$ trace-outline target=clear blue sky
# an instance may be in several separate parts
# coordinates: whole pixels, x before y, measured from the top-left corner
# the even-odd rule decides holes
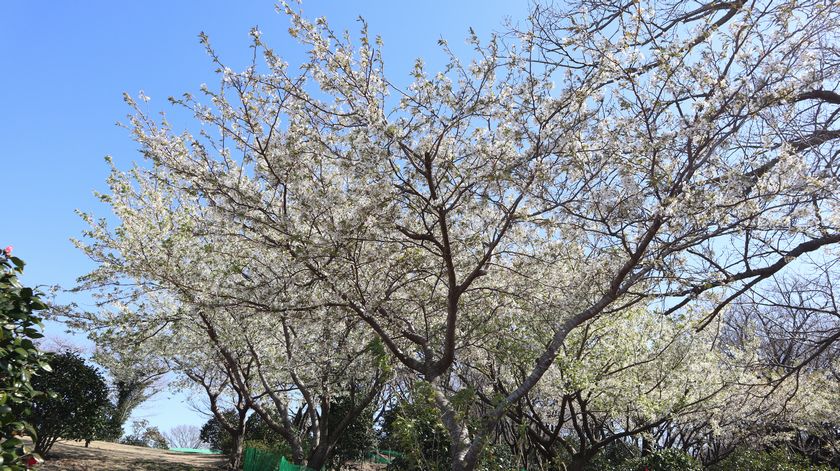
[[[164,98],[197,91],[200,83],[214,83],[213,68],[197,41],[198,32],[205,31],[216,49],[232,68],[244,64],[248,56],[249,28],[258,24],[269,44],[292,64],[301,61],[301,48],[287,38],[288,19],[276,13],[272,1],[109,1],[59,2],[13,0],[0,3],[0,194],[0,248],[13,244],[16,254],[28,261],[25,283],[69,287],[93,265],[68,242],[70,237],[79,237],[84,226],[73,210],[91,211],[102,217],[109,214],[91,195],[94,190],[105,191],[106,167],[102,157],[110,154],[123,169],[140,158],[126,130],[115,126],[128,112],[121,99],[123,91],[136,95],[141,89],[152,98],[151,106],[165,111],[171,109]],[[306,17],[325,16],[335,28],[356,30],[356,18],[361,15],[368,20],[370,32],[383,36],[386,69],[393,83],[404,83],[415,57],[423,57],[430,66],[442,60],[436,42],[442,36],[455,48],[462,43],[471,25],[482,38],[500,28],[506,16],[519,21],[527,16],[526,0],[306,1],[303,6]],[[202,424],[206,419],[185,404],[185,394],[163,392],[136,413],[165,431],[178,424]],[[67,336],[61,325],[47,324],[47,336],[82,343]],[[60,300],[89,304],[88,297],[64,295]]]

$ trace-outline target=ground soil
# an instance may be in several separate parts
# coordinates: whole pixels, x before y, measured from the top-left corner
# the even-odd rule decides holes
[[[58,441],[46,457],[46,461],[37,467],[37,471],[180,471],[221,470],[225,462],[225,457],[218,455],[189,454],[97,441],[91,442],[88,448],[84,448],[84,442]]]

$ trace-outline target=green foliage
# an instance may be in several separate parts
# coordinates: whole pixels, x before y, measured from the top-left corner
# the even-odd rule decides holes
[[[100,433],[106,418],[107,408],[109,404],[106,384],[100,373],[75,353],[66,352],[51,356],[50,361],[52,371],[33,378],[33,387],[49,393],[37,397],[32,404],[31,422],[37,433],[34,449],[46,454],[58,438],[81,440],[92,440]]]
[[[349,461],[365,459],[376,447],[376,438],[373,427],[373,417],[374,413],[372,409],[367,409],[357,416],[340,435],[332,451],[329,469],[341,469],[343,465]],[[354,406],[349,397],[343,397],[331,403],[328,421],[330,428],[335,429],[340,421],[347,415]]]
[[[41,320],[35,312],[46,309],[46,305],[40,298],[41,294],[31,288],[21,286],[17,278],[23,271],[24,263],[20,258],[10,256],[11,247],[0,254],[0,443],[0,462],[5,470],[14,471],[27,468],[20,460],[27,452],[17,435],[28,433],[35,436],[34,430],[24,419],[28,413],[33,399],[38,396],[37,387],[33,386],[32,381],[40,372],[49,371],[45,355],[34,345],[33,340],[43,337],[40,332]]]
[[[210,449],[220,451],[226,454],[233,452],[234,443],[233,438],[217,418],[213,416],[203,425],[200,431],[200,439],[204,442],[209,444]],[[228,410],[223,413],[229,423],[237,423],[237,413],[233,410]]]
[[[724,460],[710,467],[711,470],[720,471],[831,471],[831,467],[823,465],[814,465],[806,457],[785,448],[778,448],[768,451],[760,451],[741,449],[732,453]]]
[[[246,418],[243,449],[252,448],[272,455],[283,456],[291,456],[291,449],[284,439],[268,426],[259,414],[253,413]],[[200,439],[209,445],[210,449],[217,450],[227,454],[233,453],[235,445],[232,435],[225,429],[217,418],[213,415],[202,427],[200,433]],[[227,421],[232,424],[236,424],[238,420],[236,410],[229,410],[224,412]]]
[[[621,471],[703,471],[703,467],[699,462],[685,452],[675,449],[664,449],[648,455],[630,459],[624,462],[618,469]]]
[[[627,443],[621,440],[617,440],[607,445],[594,457],[591,460],[585,469],[588,471],[608,471],[625,470],[624,465],[635,462],[640,459],[642,449],[638,447]]]
[[[248,439],[244,441],[243,449],[253,448],[260,451],[280,456],[291,456],[291,451],[284,441],[257,439]]]
[[[245,436],[246,440],[257,442],[262,442],[272,447],[276,451],[285,447],[285,442],[271,428],[262,418],[259,414],[253,413],[246,418],[245,427]]]
[[[376,447],[376,438],[373,421],[373,410],[367,410],[349,424],[339,437],[330,454],[328,469],[338,469],[348,461],[365,459]],[[251,448],[274,455],[292,457],[292,450],[288,443],[263,420],[259,414],[253,413],[245,421],[244,449]],[[228,454],[234,452],[234,439],[224,427],[214,415],[201,428],[200,439],[209,444],[210,448]],[[345,416],[353,405],[348,398],[341,398],[330,404],[329,427],[336,427],[341,419]],[[229,410],[224,413],[228,422],[233,424],[237,423],[237,413],[233,410]]]
[[[245,441],[243,449],[252,448],[275,455],[288,457],[292,456],[292,451],[288,443],[265,422],[260,415],[256,413],[252,413],[247,419],[245,425]]]
[[[99,422],[96,427],[95,439],[112,442],[117,442],[122,436],[124,432],[122,425],[118,418],[117,407],[110,401],[103,406]]]
[[[149,372],[143,368],[144,363],[140,362],[131,369],[121,365],[122,371],[117,372],[121,375],[113,381],[114,401],[110,404],[106,415],[107,421],[102,425],[101,432],[96,438],[108,441],[117,441],[124,435],[124,426],[132,411],[156,392],[153,385],[158,376],[156,370]],[[117,369],[113,367],[109,369],[113,375]],[[98,355],[100,359],[105,355]]]
[[[388,468],[396,470],[446,470],[451,468],[450,443],[448,432],[441,421],[439,412],[435,407],[429,391],[422,386],[415,387],[413,401],[401,401],[397,406],[387,412],[384,417],[382,448],[400,451],[402,455],[395,459]]]

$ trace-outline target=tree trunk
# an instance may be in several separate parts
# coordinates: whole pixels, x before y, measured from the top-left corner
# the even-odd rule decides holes
[[[317,470],[321,470],[325,465],[330,453],[332,446],[327,445],[326,442],[321,442],[311,454],[307,461],[306,466],[312,469]]]
[[[39,434],[34,444],[34,451],[42,456],[46,456],[49,452],[56,439],[52,437],[45,434]]]
[[[571,461],[566,469],[569,471],[583,471],[590,461],[591,461],[592,455],[588,454],[577,454],[572,457],[572,461]]]
[[[648,436],[643,435],[642,438],[642,445],[641,456],[645,456],[650,455],[653,451],[653,444],[649,438],[646,437]]]
[[[236,471],[241,469],[244,449],[245,433],[245,425],[247,410],[244,409],[239,411],[236,428],[231,435],[233,441],[233,445],[230,458],[229,456],[229,469],[232,471]]]
[[[465,444],[460,443],[456,446],[453,446],[452,451],[452,471],[471,471],[475,470],[478,464],[477,456],[471,455],[467,453],[469,447]]]
[[[233,445],[230,457],[229,456],[228,469],[231,471],[237,471],[241,469],[242,465],[242,460],[244,449],[244,433],[237,433],[232,436],[233,440]]]

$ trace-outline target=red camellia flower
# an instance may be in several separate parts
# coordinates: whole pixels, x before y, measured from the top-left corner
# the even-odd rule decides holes
[[[44,460],[38,458],[38,457],[32,455],[28,455],[25,459],[25,465],[30,468],[37,465],[42,463],[43,461]]]

